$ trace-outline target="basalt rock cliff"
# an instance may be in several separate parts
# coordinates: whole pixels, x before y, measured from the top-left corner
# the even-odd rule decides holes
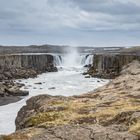
[[[140,62],[140,55],[135,53],[134,54],[130,53],[131,54],[128,53],[124,54],[95,54],[93,59],[93,63],[92,67],[90,67],[87,73],[88,74],[92,76],[93,77],[97,77],[101,78],[110,79],[114,78],[119,75],[123,67],[123,66],[128,64],[134,60],[139,60]]]
[[[44,54],[39,54],[41,55],[35,54],[29,54],[21,55],[15,54],[17,55],[0,55],[0,80],[15,79],[25,78],[34,77],[41,73],[46,72],[52,72],[57,71],[57,69],[54,65],[53,63],[53,59],[54,59],[52,55]]]

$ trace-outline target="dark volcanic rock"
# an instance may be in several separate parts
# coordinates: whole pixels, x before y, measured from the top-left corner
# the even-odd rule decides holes
[[[83,66],[86,67],[90,68],[91,66],[91,64]]]
[[[0,69],[0,79],[1,81],[4,80],[19,79],[27,78],[32,77],[32,78],[37,76],[37,72],[36,71],[31,69],[19,68],[10,67],[5,69]]]
[[[30,93],[27,91],[23,91],[19,89],[23,86],[23,84],[15,83],[12,81],[2,81],[4,82],[0,82],[0,106],[3,105],[4,105],[18,101],[21,99],[20,96],[26,96]]]
[[[49,87],[51,88],[47,88],[50,90],[57,89],[54,87]]]
[[[4,91],[10,96],[25,96],[29,95],[29,92],[27,91],[22,91],[18,89],[8,89]]]
[[[40,85],[43,83],[39,82],[37,83],[34,84]]]
[[[140,62],[140,55],[132,54],[133,55],[127,54],[95,54],[94,57],[93,66],[89,68],[88,73],[89,74],[93,77],[96,77],[108,79],[112,79],[118,76],[124,66],[128,64],[134,60],[139,60]]]
[[[0,97],[4,97],[5,95],[5,93],[4,92],[0,92]]]
[[[33,77],[36,77],[38,73],[39,74],[40,74],[44,72],[57,72],[57,68],[55,67],[53,63],[54,59],[52,55],[45,54],[41,54],[39,55],[35,54],[29,55],[30,54],[27,54],[23,55],[0,55],[0,80],[17,79]]]
[[[90,76],[85,76],[85,78],[90,78]]]

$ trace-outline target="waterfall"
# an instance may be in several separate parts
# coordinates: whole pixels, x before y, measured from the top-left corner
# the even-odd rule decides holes
[[[72,49],[70,50],[65,54],[57,54],[53,55],[54,57],[54,64],[55,66],[68,67],[81,67],[88,66],[93,64],[93,55],[89,54],[82,54],[78,53],[76,49]]]
[[[85,61],[84,65],[89,66],[87,65],[92,65],[93,63],[93,55],[87,55]]]
[[[62,59],[61,55],[53,55],[54,59],[54,65],[57,66],[61,66],[62,64]]]

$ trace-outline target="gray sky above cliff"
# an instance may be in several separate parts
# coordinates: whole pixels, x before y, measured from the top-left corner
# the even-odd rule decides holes
[[[140,0],[0,0],[0,44],[5,45],[17,45],[40,44],[65,44],[77,46],[77,45],[98,46],[108,46],[127,45],[125,46],[134,45],[140,45]]]

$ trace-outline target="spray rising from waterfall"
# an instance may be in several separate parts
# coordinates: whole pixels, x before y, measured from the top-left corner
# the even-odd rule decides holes
[[[67,49],[65,54],[62,54],[54,55],[54,65],[62,67],[82,67],[90,65],[92,65],[93,61],[93,55],[89,54],[83,54],[78,52],[77,48],[69,47],[71,48]]]
[[[63,66],[68,67],[76,67],[82,65],[80,64],[81,60],[80,56],[76,48],[74,48],[70,47],[67,51],[65,55],[64,56],[63,62]]]

